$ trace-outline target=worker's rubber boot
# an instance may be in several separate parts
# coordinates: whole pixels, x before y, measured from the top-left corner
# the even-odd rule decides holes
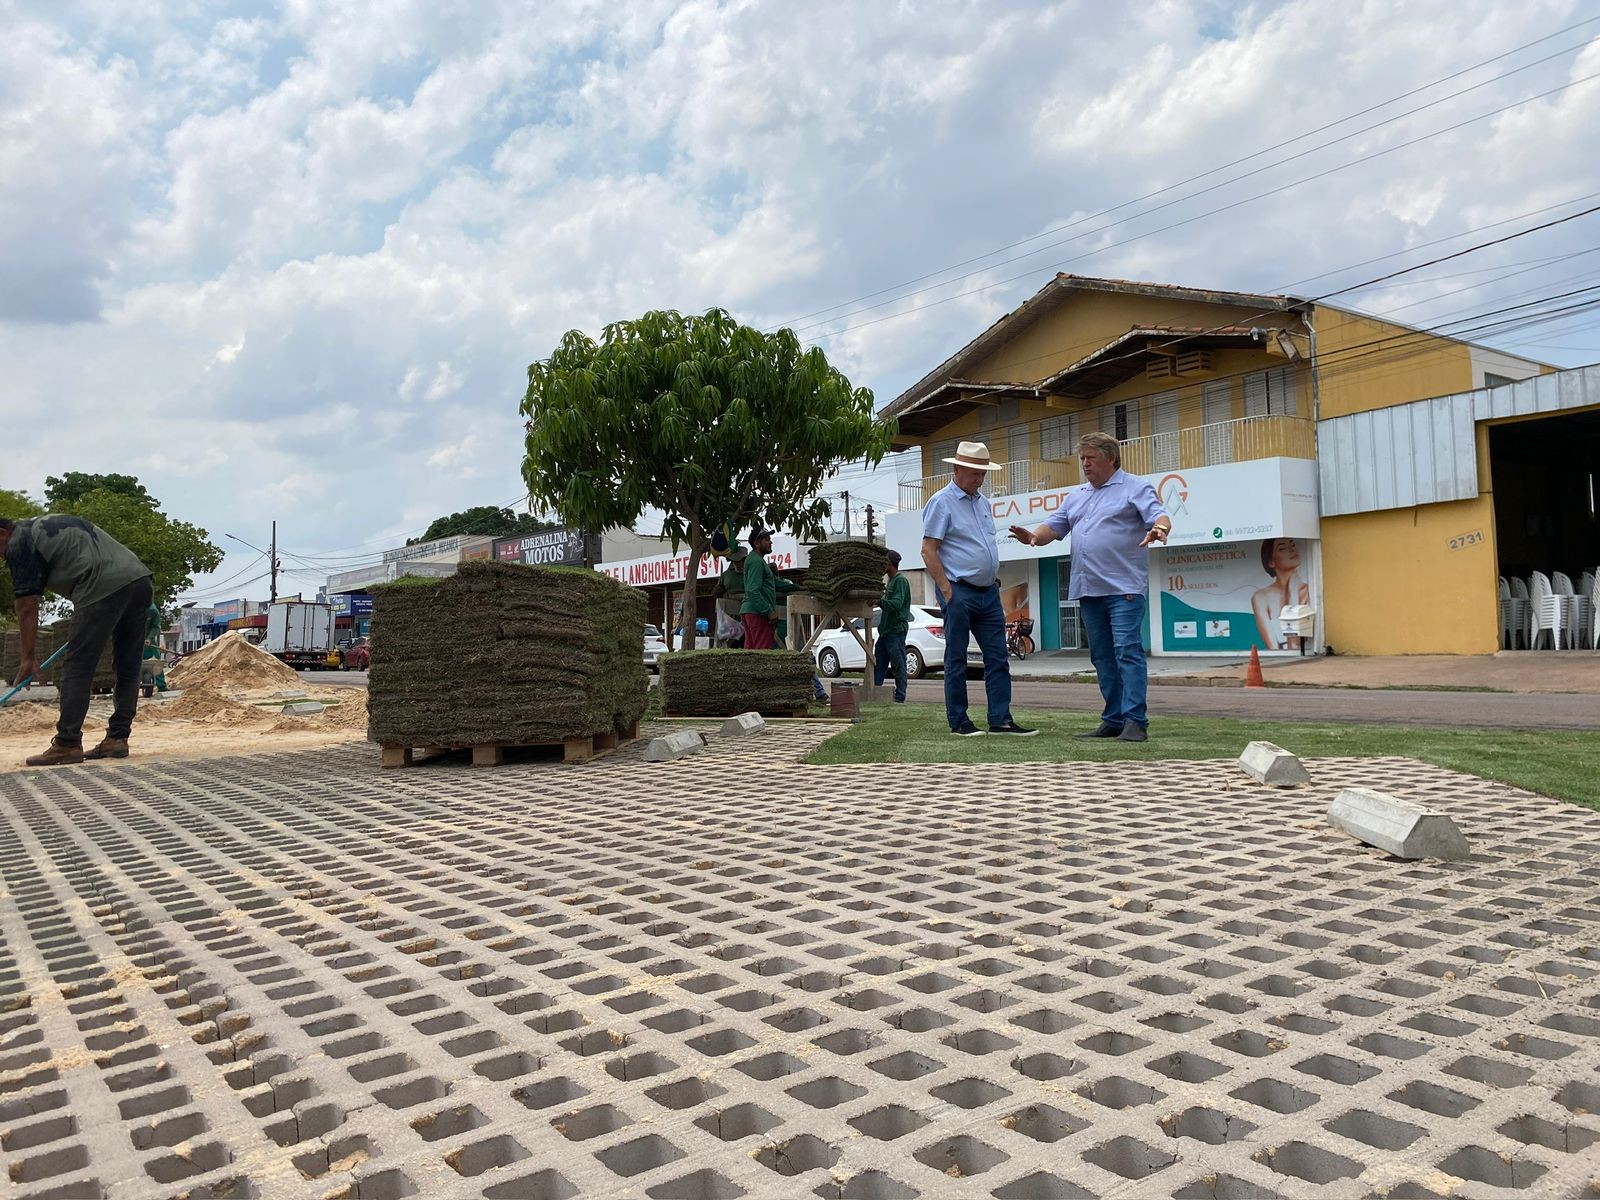
[[[81,742],[76,744],[65,744],[53,738],[50,746],[44,753],[27,758],[24,763],[28,766],[41,767],[82,763],[85,757]]]
[[[120,759],[127,758],[129,754],[128,740],[109,737],[104,738],[94,747],[83,754],[86,759],[105,759],[109,758]]]

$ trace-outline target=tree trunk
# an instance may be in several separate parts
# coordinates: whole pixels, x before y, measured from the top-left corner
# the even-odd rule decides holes
[[[684,586],[682,607],[686,644],[685,648],[695,649],[699,571],[702,560],[709,547],[709,541],[700,540],[698,525],[691,530],[691,548]]]

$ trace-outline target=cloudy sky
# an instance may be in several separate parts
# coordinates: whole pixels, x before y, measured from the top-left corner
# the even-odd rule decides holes
[[[936,0],[608,0],[0,0],[0,359],[5,363],[0,485],[40,493],[45,475],[70,470],[135,472],[176,516],[262,544],[275,517],[297,589],[321,582],[310,563],[350,566],[454,509],[520,498],[520,401],[527,368],[567,331],[663,308],[725,307],[753,325],[792,324],[883,403],[1059,271],[1315,295],[1600,202],[1600,2],[1444,0],[1256,3]],[[1593,285],[1600,266],[1597,215],[1339,300],[1427,326]],[[1596,317],[1585,309],[1562,321],[1494,331],[1484,339],[1568,366],[1600,358]],[[232,596],[255,554],[229,541],[230,558],[195,598]],[[840,481],[885,508],[895,501],[892,474]]]

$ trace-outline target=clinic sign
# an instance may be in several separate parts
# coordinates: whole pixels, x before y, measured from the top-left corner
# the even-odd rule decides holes
[[[1316,494],[1316,464],[1310,460],[1273,458],[1145,475],[1157,491],[1174,527],[1168,544],[1173,547],[1268,537],[1318,538],[1320,534]],[[991,497],[990,501],[1001,561],[1053,558],[1070,552],[1070,538],[1042,547],[1025,546],[1009,537],[1011,525],[1036,526],[1057,510],[1073,487]],[[913,562],[920,560],[921,512],[915,511],[890,515],[886,524],[888,545]]]
[[[494,557],[497,561],[527,565],[583,565],[585,542],[583,532],[578,528],[562,527],[521,536],[496,540],[494,544]]]

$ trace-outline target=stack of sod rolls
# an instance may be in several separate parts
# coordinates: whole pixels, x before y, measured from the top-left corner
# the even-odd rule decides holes
[[[580,568],[534,567],[488,562],[464,562],[456,575],[442,579],[407,578],[373,589],[372,662],[369,678],[369,739],[384,745],[417,746],[531,745],[630,729],[646,707],[649,678],[642,660],[646,604],[643,594],[596,572]]]
[[[809,654],[784,651],[708,650],[676,653],[661,657],[659,666],[665,714],[675,716],[726,716],[751,711],[771,713],[805,708],[811,702],[813,665]]]
[[[824,600],[836,601],[853,592],[881,595],[888,564],[887,549],[876,544],[860,541],[841,541],[819,544],[810,548],[809,564],[804,583],[805,590]]]

